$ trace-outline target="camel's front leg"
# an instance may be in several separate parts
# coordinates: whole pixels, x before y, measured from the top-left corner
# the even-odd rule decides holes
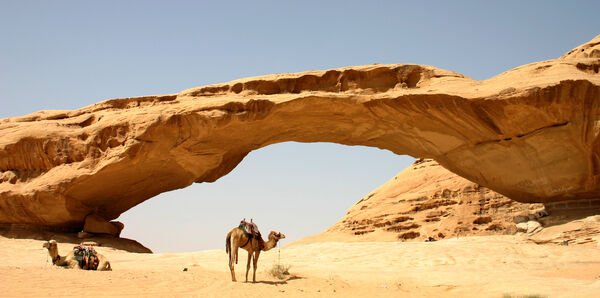
[[[234,282],[236,282],[234,267],[235,261],[237,257],[238,249],[238,247],[233,245],[231,246],[230,255],[229,266],[231,273],[233,283]]]
[[[257,282],[256,281],[256,277],[257,263],[260,253],[260,250],[259,250],[254,253],[253,266],[253,283]]]
[[[69,260],[71,261],[67,261],[67,264],[68,268],[73,269],[82,269],[79,266],[79,262],[75,260]]]
[[[252,256],[252,252],[250,251],[248,251],[248,255],[247,264],[245,279],[247,283],[248,281],[248,275],[250,267],[251,258]]]

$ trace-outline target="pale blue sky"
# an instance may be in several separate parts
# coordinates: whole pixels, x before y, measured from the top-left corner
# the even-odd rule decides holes
[[[217,3],[194,1],[0,1],[0,118],[27,114],[43,109],[75,109],[111,98],[172,93],[196,86],[224,82],[243,77],[377,63],[420,63],[455,71],[477,79],[485,79],[523,64],[555,58],[600,34],[599,1],[296,1],[221,1]],[[225,233],[243,217],[254,217],[261,230],[277,229],[289,236],[283,244],[321,231],[342,217],[352,204],[407,166],[413,159],[377,149],[326,144],[282,143],[253,152],[229,175],[212,184],[199,184],[153,198],[119,217],[126,225],[123,236],[134,238],[158,252],[223,248]]]

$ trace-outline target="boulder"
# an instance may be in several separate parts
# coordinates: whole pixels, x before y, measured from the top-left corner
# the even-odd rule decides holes
[[[115,237],[119,237],[121,232],[124,227],[123,223],[116,221],[111,221],[113,222],[108,221],[101,217],[95,214],[92,214],[85,217],[85,223],[83,229],[84,233],[98,234],[102,234],[109,235]]]
[[[85,238],[93,237],[94,235],[94,234],[86,232],[85,232],[82,231],[77,233],[77,237],[82,239]]]
[[[525,222],[529,221],[529,216],[523,215],[518,215],[513,218],[513,222],[516,224],[523,223],[527,223]]]
[[[526,233],[528,230],[528,223],[526,222],[523,222],[516,224],[517,232],[519,232]]]
[[[543,229],[542,225],[538,222],[533,220],[531,220],[526,223],[527,227],[526,232],[529,234],[533,234],[538,232],[542,230]]]

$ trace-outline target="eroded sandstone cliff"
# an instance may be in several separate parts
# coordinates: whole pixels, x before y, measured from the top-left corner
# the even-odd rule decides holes
[[[589,200],[594,205],[583,205],[579,202],[570,200],[576,204],[568,208],[558,208],[539,203],[524,203],[518,202],[459,176],[447,170],[431,159],[419,159],[387,182],[362,198],[348,209],[346,215],[324,231],[289,244],[290,245],[309,243],[338,241],[343,242],[416,241],[438,240],[471,236],[504,235],[521,234],[523,238],[540,244],[550,243],[564,245],[590,245],[596,247],[600,241],[600,204],[600,198]]]
[[[512,234],[517,233],[515,218],[526,223],[530,218],[537,220],[547,214],[544,205],[539,203],[528,204],[514,201],[485,187],[465,179],[447,170],[431,159],[419,159],[413,164],[351,206],[344,217],[323,232],[300,240],[295,243],[305,243],[327,241],[361,242],[366,241],[422,241],[432,239],[439,240],[443,239],[477,235]]]
[[[177,94],[108,100],[75,111],[41,111],[30,115],[0,120],[0,223],[80,230],[86,215],[95,214],[110,220],[132,207],[162,192],[184,187],[196,182],[214,181],[231,171],[250,151],[279,142],[334,142],[339,144],[372,146],[418,157],[432,158],[448,169],[472,181],[520,202],[553,202],[594,198],[600,195],[599,119],[600,91],[599,59],[596,52],[600,40],[600,36],[558,59],[524,65],[484,81],[477,81],[456,73],[429,66],[408,64],[359,66],[328,70],[247,78],[227,83],[189,89]]]

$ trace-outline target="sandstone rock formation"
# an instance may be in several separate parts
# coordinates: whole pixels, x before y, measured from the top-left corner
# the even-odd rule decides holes
[[[92,234],[102,234],[114,237],[118,237],[123,229],[124,228],[124,224],[118,221],[108,222],[101,217],[95,214],[91,214],[86,216],[84,220],[84,224],[82,232]]]
[[[479,236],[511,234],[521,234],[523,238],[539,244],[578,245],[587,245],[595,247],[600,245],[600,217],[598,208],[569,208],[557,209],[549,213],[545,205],[540,203],[523,203],[517,202],[448,171],[433,160],[420,159],[384,184],[361,199],[349,208],[345,216],[324,231],[289,244],[293,245],[320,242],[428,241],[469,236]]]
[[[247,78],[226,83],[189,89],[176,94],[107,100],[75,111],[41,111],[30,115],[0,120],[0,223],[6,226],[21,224],[53,229],[80,230],[85,216],[94,213],[109,221],[132,207],[162,192],[184,187],[196,182],[211,182],[228,173],[251,151],[275,143],[287,141],[310,142],[334,142],[339,144],[372,146],[418,157],[433,158],[446,168],[472,181],[521,202],[553,202],[590,199],[600,196],[599,120],[600,90],[599,60],[596,50],[600,41],[599,36],[580,48],[558,59],[524,65],[484,81],[477,81],[456,73],[429,66],[408,64],[359,66],[328,70]]]
[[[302,239],[298,243],[333,241],[357,242],[362,241],[423,241],[431,238],[437,240],[449,238],[479,235],[508,234],[515,234],[517,230],[516,222],[524,217],[525,233],[530,216],[534,220],[538,212],[544,209],[544,205],[539,203],[535,204],[521,203],[512,200],[487,188],[465,179],[447,170],[431,159],[421,159],[369,194],[352,206],[344,217],[322,233]]]

